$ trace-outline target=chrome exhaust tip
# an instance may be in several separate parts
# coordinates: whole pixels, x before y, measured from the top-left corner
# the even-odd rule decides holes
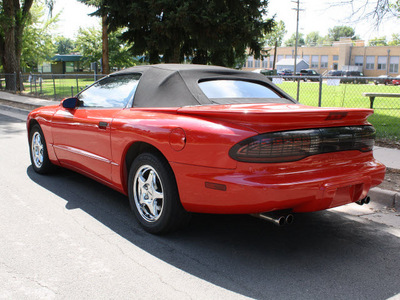
[[[370,197],[368,196],[364,198],[357,201],[355,202],[359,205],[369,204],[370,202]]]
[[[287,225],[291,225],[294,221],[294,215],[290,214],[288,214],[285,219],[285,221]]]
[[[273,223],[274,225],[281,226],[288,225],[292,224],[294,220],[294,216],[292,214],[284,215],[273,213],[260,213],[258,214],[252,214],[252,216],[256,217],[263,220]]]

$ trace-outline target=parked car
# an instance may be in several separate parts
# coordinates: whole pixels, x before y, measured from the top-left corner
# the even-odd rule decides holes
[[[285,69],[277,71],[277,75],[286,76],[291,76],[293,75],[293,71],[292,71],[288,69]]]
[[[304,81],[310,80],[311,81],[319,81],[320,74],[314,70],[312,69],[302,69],[299,74],[300,76],[304,76]]]
[[[389,75],[380,75],[378,78],[373,80],[373,81],[375,85],[382,84],[386,84],[384,85],[390,84],[392,83],[393,77],[392,77]]]
[[[395,85],[400,85],[400,75],[396,76],[392,81],[392,84]]]
[[[337,70],[330,70],[327,74],[327,76],[343,76],[343,71]]]
[[[57,165],[86,175],[128,196],[131,208],[138,221],[150,233],[164,233],[177,229],[187,223],[191,213],[238,214],[250,214],[282,224],[293,220],[293,213],[318,211],[354,202],[363,203],[368,202],[368,190],[383,181],[386,167],[373,158],[375,129],[366,119],[374,110],[368,109],[311,107],[300,104],[260,74],[239,71],[221,67],[194,65],[165,65],[133,67],[108,75],[82,91],[75,97],[65,99],[58,105],[35,109],[28,115],[27,124],[32,169],[39,174],[49,173]]]
[[[260,71],[260,73],[267,77],[270,80],[272,80],[273,76],[276,76],[277,74],[277,70],[275,69],[264,69]]]
[[[363,73],[362,72],[354,71],[344,71],[342,75],[344,78],[341,79],[341,82],[344,83],[352,83],[357,84],[361,83],[364,84],[368,83],[368,80],[362,77],[365,77]]]

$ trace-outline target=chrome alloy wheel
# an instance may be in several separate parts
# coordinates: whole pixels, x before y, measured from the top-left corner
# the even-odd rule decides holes
[[[163,185],[159,176],[155,169],[149,165],[142,165],[137,171],[134,178],[134,184],[133,189],[134,199],[137,209],[140,214],[142,218],[148,222],[154,222],[158,220],[161,216],[163,211],[164,203],[164,198]]]
[[[42,167],[44,159],[44,146],[42,140],[41,134],[39,132],[35,132],[32,137],[31,146],[31,150],[33,162],[38,169]]]

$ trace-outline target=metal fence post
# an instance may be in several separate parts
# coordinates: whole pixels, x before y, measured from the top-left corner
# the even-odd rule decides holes
[[[76,75],[76,81],[77,93],[79,93],[79,84],[78,75]]]
[[[297,94],[296,99],[299,103],[299,99],[300,85],[300,78],[298,78],[297,81]]]
[[[54,96],[55,101],[56,99],[56,88],[54,75],[52,75],[53,82]]]
[[[319,92],[318,107],[321,107],[322,105],[322,84],[323,80],[322,79],[322,75],[320,75],[319,78]]]
[[[18,73],[14,72],[14,93],[17,93],[17,74]]]
[[[33,75],[34,84],[35,92],[35,96],[37,96],[37,81],[36,83],[37,79],[37,76],[35,75]]]

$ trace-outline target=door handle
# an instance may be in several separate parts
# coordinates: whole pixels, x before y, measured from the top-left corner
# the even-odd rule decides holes
[[[108,125],[108,123],[106,122],[99,122],[99,128],[102,129],[106,129]]]

